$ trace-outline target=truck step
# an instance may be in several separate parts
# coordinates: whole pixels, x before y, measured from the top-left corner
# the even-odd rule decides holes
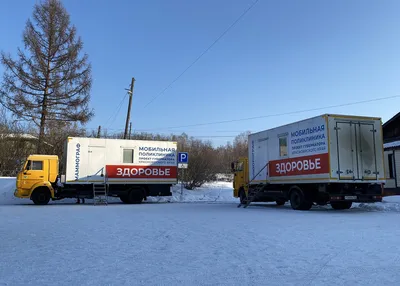
[[[93,204],[96,205],[108,205],[108,187],[106,183],[102,183],[104,184],[93,184]]]
[[[245,204],[243,204],[243,209],[244,208],[247,208],[257,197],[261,192],[263,192],[265,185],[264,183],[260,183],[253,189],[250,191],[249,189],[247,196],[247,200]],[[241,207],[242,205],[240,202],[238,206],[239,207]],[[250,186],[249,184],[248,189]]]
[[[266,183],[261,183],[257,184],[255,188],[251,190],[250,189],[251,183],[256,180],[257,176],[266,168],[268,167],[269,163],[268,161],[261,170],[248,182],[246,186],[249,191],[248,191],[246,203],[244,204],[244,208],[246,208],[257,198],[258,194],[264,190]],[[242,203],[239,203],[238,208],[242,206]]]

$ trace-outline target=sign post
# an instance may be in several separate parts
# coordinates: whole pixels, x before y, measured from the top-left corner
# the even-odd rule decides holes
[[[183,194],[183,179],[184,169],[187,169],[188,167],[188,153],[186,152],[179,152],[178,155],[178,169],[182,169],[181,184],[181,198]]]

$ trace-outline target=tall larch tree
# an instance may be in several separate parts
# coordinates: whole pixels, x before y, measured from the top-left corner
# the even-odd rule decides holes
[[[89,108],[90,94],[92,81],[90,65],[87,54],[80,55],[84,44],[77,34],[76,29],[70,22],[70,16],[59,0],[46,0],[34,6],[32,20],[28,19],[23,35],[24,49],[18,48],[17,59],[15,60],[8,54],[1,52],[1,62],[5,69],[0,92],[0,103],[13,113],[20,120],[34,121],[39,130],[39,137],[37,150],[38,154],[44,152],[43,143],[48,126],[51,121],[57,121],[84,124],[88,122],[93,115],[93,111]]]

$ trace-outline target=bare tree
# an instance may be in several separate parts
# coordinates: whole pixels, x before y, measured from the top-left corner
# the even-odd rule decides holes
[[[79,56],[83,46],[82,40],[76,34],[76,28],[70,24],[70,16],[59,0],[47,0],[34,6],[32,22],[29,18],[23,34],[24,50],[18,49],[18,59],[14,60],[3,52],[1,56],[1,61],[5,68],[0,96],[0,103],[8,109],[20,120],[33,121],[39,128],[39,137],[37,151],[39,153],[44,151],[43,143],[48,121],[77,122],[83,124],[89,121],[93,114],[88,106],[92,81],[91,74],[91,67],[86,54]]]
[[[16,176],[26,158],[32,150],[32,149],[36,144],[36,138],[26,133],[26,130],[20,126],[16,123],[10,122],[6,113],[4,109],[0,108],[0,176]]]
[[[240,133],[238,136],[235,137],[233,144],[233,152],[234,160],[236,160],[240,157],[247,157],[248,151],[248,137],[251,132],[249,131],[248,131]]]
[[[238,159],[234,155],[232,143],[228,142],[223,146],[219,146],[216,150],[216,154],[218,161],[217,165],[217,169],[219,173],[226,174],[230,173],[230,170],[231,162]]]
[[[218,159],[217,153],[210,142],[197,139],[184,137],[180,137],[178,140],[178,150],[183,151],[189,152],[190,159],[190,163],[182,176],[182,169],[180,172],[180,177],[184,179],[185,188],[192,190],[196,188],[200,187],[207,182],[214,181],[216,178]]]

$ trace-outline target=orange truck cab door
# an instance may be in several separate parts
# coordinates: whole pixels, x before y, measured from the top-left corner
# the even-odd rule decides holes
[[[247,168],[247,159],[243,158],[242,158],[237,161],[232,163],[232,170],[234,174],[234,180],[233,184],[234,190],[234,197],[239,197],[239,189],[244,188],[247,192],[246,187],[247,183],[248,179],[247,180],[248,175]]]

